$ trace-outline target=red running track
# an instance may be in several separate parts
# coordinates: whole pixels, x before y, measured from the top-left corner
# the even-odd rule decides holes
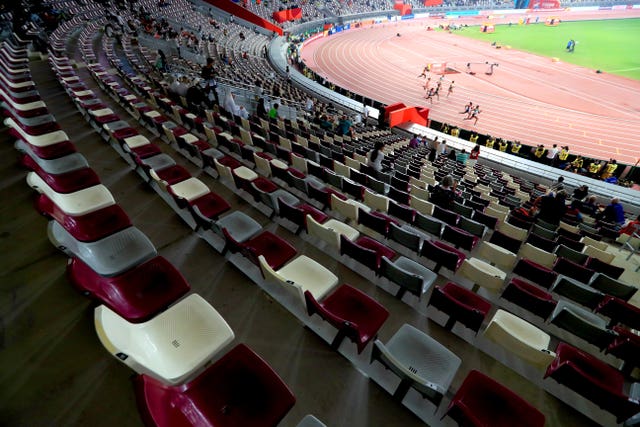
[[[440,31],[426,31],[426,27],[439,21],[420,20],[378,25],[374,27],[355,29],[312,42],[303,49],[303,58],[309,67],[336,84],[387,104],[398,102],[429,107],[431,119],[511,140],[519,140],[526,144],[569,145],[573,154],[604,159],[615,158],[620,162],[634,165],[640,156],[640,81],[608,74],[561,62],[553,62],[548,58],[510,49],[496,49],[487,43]],[[461,73],[446,75],[440,94],[440,100],[434,100],[432,106],[424,97],[425,78],[417,78],[425,64],[446,62]],[[459,113],[469,101],[480,105],[481,112],[477,126]],[[564,52],[565,40],[559,40],[558,58],[571,54]],[[499,63],[491,76],[486,75],[487,63]],[[473,63],[474,76],[465,72],[467,62]],[[447,92],[451,80],[455,81],[453,93],[447,98]],[[640,11],[634,10],[625,13],[639,16]],[[432,76],[432,86],[439,76]],[[572,14],[571,19],[581,18]]]

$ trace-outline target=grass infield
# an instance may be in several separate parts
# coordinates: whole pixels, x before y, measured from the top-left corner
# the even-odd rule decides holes
[[[556,27],[546,26],[542,20],[538,24],[518,25],[516,21],[511,25],[496,25],[494,33],[481,33],[478,26],[469,27],[455,33],[464,36],[497,44],[548,57],[557,57],[561,61],[609,73],[640,80],[640,48],[636,45],[640,39],[640,19],[605,20],[562,22]],[[566,51],[567,42],[571,39],[576,40],[575,50],[571,53]]]

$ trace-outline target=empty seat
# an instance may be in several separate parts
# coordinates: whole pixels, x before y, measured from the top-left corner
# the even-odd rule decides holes
[[[449,404],[446,414],[462,426],[523,427],[542,427],[545,423],[545,418],[543,414],[509,389],[487,376],[473,369],[467,376]]]
[[[557,273],[537,263],[527,259],[520,259],[514,268],[513,273],[523,277],[547,289],[554,283],[557,276]]]
[[[524,241],[529,233],[528,229],[520,228],[512,225],[506,222],[500,222],[497,227],[497,230],[506,235],[510,237],[519,241]]]
[[[259,256],[263,255],[270,267],[276,270],[280,268],[297,254],[296,250],[290,243],[269,231],[265,231],[242,242],[235,240],[228,230],[224,228],[222,229],[228,249],[233,253],[240,253],[257,266],[259,266]]]
[[[584,267],[598,272],[602,274],[606,275],[614,279],[618,279],[625,271],[625,268],[620,266],[616,266],[609,263],[603,261],[598,258],[594,257],[589,257],[585,263],[584,262]]]
[[[478,237],[456,227],[445,225],[442,235],[442,239],[447,241],[453,244],[457,248],[461,248],[468,251],[472,251],[478,243],[479,239]]]
[[[152,243],[145,234],[135,227],[129,227],[114,233],[99,240],[91,242],[82,242],[77,240],[56,221],[50,221],[48,228],[49,240],[58,248],[62,250],[70,256],[74,256],[79,258],[98,274],[102,276],[113,276],[121,273],[156,256],[157,252]]]
[[[606,250],[602,250],[598,248],[591,245],[586,245],[583,250],[584,254],[590,256],[588,257],[596,258],[602,262],[607,264],[611,264],[615,258],[615,254],[607,252]]]
[[[565,258],[559,257],[554,265],[553,270],[558,273],[572,278],[577,280],[583,283],[589,283],[589,282],[595,273],[595,271],[581,265]]]
[[[528,311],[545,319],[552,313],[557,303],[553,298],[551,294],[534,285],[517,278],[512,278],[506,287],[501,297],[523,308]]]
[[[502,309],[498,309],[483,332],[485,337],[500,345],[508,351],[513,353],[529,364],[537,368],[546,368],[554,358],[556,354],[549,349],[551,339],[550,335],[522,319]]]
[[[85,263],[77,258],[70,259],[67,266],[67,276],[71,284],[82,293],[95,299],[129,322],[136,323],[147,320],[174,302],[188,291],[190,287],[178,270],[162,256],[157,256],[119,275],[111,277],[102,276],[97,273]]]
[[[394,261],[389,260],[385,255],[381,260],[380,275],[386,278],[399,286],[398,292],[396,293],[396,297],[401,299],[405,292],[408,291],[420,298],[429,290],[437,278],[436,274],[422,265],[406,257],[402,256]]]
[[[557,257],[554,253],[548,252],[533,245],[529,243],[522,244],[522,246],[518,254],[519,257],[534,260],[539,264],[547,268],[552,269]]]
[[[465,217],[460,217],[458,225],[459,228],[476,236],[482,239],[484,237],[486,230],[486,226],[480,223]]]
[[[39,194],[36,200],[36,208],[40,214],[53,219],[57,222],[78,241],[85,242],[96,241],[131,226],[130,219],[121,207],[117,203],[83,215],[77,216],[70,215],[63,211],[44,194]]]
[[[424,235],[422,235],[410,226],[400,226],[392,222],[389,224],[388,237],[392,240],[411,250],[411,251],[419,254]]]
[[[115,204],[115,200],[107,188],[101,184],[86,188],[70,193],[59,193],[55,191],[43,180],[35,172],[30,172],[27,176],[27,182],[31,188],[46,196],[59,207],[59,209],[69,215],[76,216],[84,215]]]
[[[620,369],[623,373],[627,375],[631,374],[634,368],[640,366],[640,335],[633,331],[621,326],[616,325],[612,328],[617,334],[613,341],[609,344],[605,350],[605,354],[611,354],[624,362]]]
[[[308,290],[304,293],[309,317],[316,313],[321,317],[336,328],[338,332],[331,344],[332,348],[337,350],[345,336],[356,344],[357,349],[360,354],[370,341],[376,338],[378,331],[386,320],[389,313],[383,306],[362,292],[344,283],[319,303]]]
[[[550,377],[591,401],[603,409],[615,415],[619,424],[640,411],[640,401],[629,399],[624,390],[624,375],[602,361],[565,343],[560,343],[556,350],[556,357],[545,373],[545,378]]]
[[[441,237],[444,224],[441,222],[430,217],[417,213],[415,221],[415,226],[439,238]]]
[[[556,247],[556,250],[553,252],[559,257],[563,257],[569,260],[578,264],[584,264],[587,259],[588,259],[588,255],[572,249],[564,245],[561,244]]]
[[[176,386],[167,385],[146,375],[137,376],[134,381],[139,411],[146,424],[162,427],[213,426],[227,427],[240,426],[265,427],[275,427],[289,411],[296,401],[291,391],[278,375],[263,359],[244,344],[239,344],[190,382]]]
[[[637,292],[638,288],[615,279],[605,274],[599,272],[595,274],[589,283],[590,286],[607,294],[621,299],[627,301]]]
[[[458,270],[463,262],[466,258],[466,255],[462,252],[444,243],[438,241],[424,240],[421,250],[420,255],[435,262],[435,266],[433,271],[437,272],[442,266],[454,272]]]
[[[461,364],[461,359],[440,343],[423,332],[405,323],[384,345],[380,340],[375,340],[371,358],[371,363],[376,360],[395,373],[401,380],[393,395],[397,399],[401,401],[411,387],[437,406],[447,392]]]
[[[555,241],[545,238],[535,234],[531,233],[526,239],[526,243],[528,243],[547,252],[554,252],[556,245]]]
[[[179,384],[206,364],[216,354],[229,344],[234,339],[234,333],[219,313],[205,300],[197,294],[191,294],[155,317],[143,323],[131,324],[104,305],[98,306],[95,310],[94,320],[97,334],[104,347],[114,356],[137,372],[151,376],[164,383]]]
[[[440,220],[449,225],[456,226],[459,220],[459,215],[454,212],[444,209],[436,205],[433,211],[433,217]]]
[[[513,268],[517,260],[517,255],[502,247],[486,241],[482,241],[478,247],[478,249],[475,254],[479,258],[484,260],[504,271],[511,271]]]
[[[320,223],[325,222],[329,217],[321,211],[306,203],[300,203],[295,205],[295,206],[288,203],[282,198],[278,198],[279,215],[283,218],[285,218],[295,224],[297,227],[295,234],[299,234],[302,229],[306,229],[306,219],[307,215],[311,216]]]
[[[582,283],[576,281],[560,274],[553,285],[551,286],[550,291],[554,292],[580,304],[590,309],[593,309],[597,307],[604,297],[603,293]]]
[[[513,253],[518,253],[519,250],[522,243],[522,241],[511,237],[497,230],[493,232],[489,242],[504,248]]]
[[[490,229],[495,229],[499,220],[497,217],[491,216],[484,213],[478,210],[476,210],[473,215],[472,219],[475,221],[485,225],[486,226]]]
[[[567,301],[559,301],[550,318],[549,322],[579,337],[601,349],[607,347],[616,335],[614,332],[607,328],[607,322],[600,316]]]
[[[349,256],[367,267],[377,273],[379,271],[382,257],[385,256],[389,259],[393,259],[396,254],[392,249],[373,239],[363,235],[354,241],[349,240],[345,235],[340,235],[340,254]]]
[[[493,292],[497,292],[502,286],[506,277],[506,273],[503,271],[477,258],[471,258],[469,259],[465,259],[457,273],[461,276],[469,280],[474,284],[473,291],[476,291],[480,286]]]
[[[609,324],[611,326],[618,323],[625,325],[633,329],[640,330],[640,308],[616,297],[610,296],[606,296],[595,310],[595,312],[609,317],[611,320]]]
[[[307,231],[309,235],[320,239],[326,242],[332,246],[339,249],[340,247],[340,236],[343,235],[348,239],[353,241],[358,238],[360,234],[358,230],[346,224],[334,219],[330,219],[321,224],[316,221],[309,215],[306,220],[307,227]]]
[[[304,305],[304,291],[310,291],[315,298],[319,300],[323,299],[338,283],[338,277],[325,267],[314,260],[304,255],[299,256],[278,270],[271,268],[263,255],[259,256],[260,267],[264,278],[279,284],[290,293],[294,294]]]
[[[485,317],[491,308],[491,303],[478,295],[463,287],[451,282],[449,282],[443,286],[435,286],[428,304],[447,314],[449,318],[445,326],[446,329],[451,329],[456,322],[460,322],[477,333]]]
[[[555,240],[556,245],[563,245],[575,251],[582,252],[584,248],[585,245],[581,242],[573,239],[564,235],[560,234]]]

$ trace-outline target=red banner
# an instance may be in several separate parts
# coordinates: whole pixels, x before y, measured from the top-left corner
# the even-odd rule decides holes
[[[302,17],[302,8],[290,8],[292,9],[287,9],[275,12],[273,12],[273,18],[276,22],[281,23],[287,21],[300,20]]]
[[[438,6],[443,4],[443,0],[424,0],[424,6]]]
[[[407,4],[397,3],[394,5],[394,9],[399,11],[402,17],[403,16],[408,15],[412,13],[412,8],[410,4]]]

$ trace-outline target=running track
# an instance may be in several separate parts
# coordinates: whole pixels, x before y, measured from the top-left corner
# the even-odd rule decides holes
[[[312,42],[303,49],[303,58],[309,67],[336,84],[387,104],[402,102],[408,105],[422,105],[430,108],[430,119],[532,145],[569,145],[572,153],[604,159],[615,158],[620,162],[634,165],[640,157],[640,82],[606,73],[597,75],[593,70],[510,49],[496,49],[486,43],[439,31],[426,31],[426,26],[443,22],[421,20],[379,25],[372,28],[355,29]],[[461,73],[447,75],[438,99],[431,106],[424,97],[424,79],[417,78],[427,62],[446,62]],[[481,112],[477,125],[462,119],[466,116],[459,113],[469,100],[480,105]],[[492,76],[485,75],[486,61],[498,63]],[[565,40],[559,40],[559,59],[568,54],[563,51]],[[570,19],[593,19],[593,14],[574,15]],[[473,63],[474,76],[464,73],[468,62]],[[450,80],[455,80],[453,95],[446,97]],[[640,11],[623,11],[628,16],[640,17]],[[617,13],[606,12],[609,18]],[[432,84],[439,77],[432,76]]]

